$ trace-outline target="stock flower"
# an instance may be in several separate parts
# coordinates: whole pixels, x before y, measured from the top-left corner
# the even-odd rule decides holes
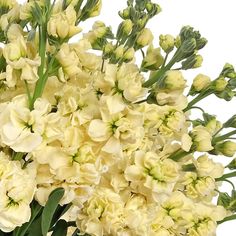
[[[19,161],[11,161],[9,157],[2,152],[0,154],[0,166],[1,170],[0,177],[1,188],[0,193],[1,198],[0,205],[0,229],[4,232],[10,232],[16,228],[16,227],[21,226],[30,219],[31,213],[30,205],[29,205],[33,198],[36,189],[35,176],[34,165],[30,165],[24,170],[22,170]],[[5,168],[1,168],[3,164]]]
[[[147,52],[147,53],[144,59],[143,58],[142,66],[143,68],[155,70],[157,69],[163,64],[164,60],[163,56],[161,54],[160,48],[154,48],[154,47],[152,44],[148,47]]]
[[[201,126],[198,126],[194,128],[191,133],[191,136],[193,140],[193,144],[196,146],[196,150],[200,152],[209,151],[213,149],[211,142],[212,138],[211,134],[208,131],[205,127]]]
[[[169,71],[165,74],[166,78],[165,76],[165,80],[164,82],[167,89],[172,90],[181,90],[185,88],[186,84],[186,82],[181,72],[176,70],[171,70]]]
[[[47,30],[48,28],[48,34],[53,36],[57,38],[58,37],[62,39],[67,38],[69,38],[80,32],[81,30],[79,27],[75,26],[76,18],[76,13],[73,7],[74,6],[69,5],[64,12],[60,12],[52,16],[49,20]]]

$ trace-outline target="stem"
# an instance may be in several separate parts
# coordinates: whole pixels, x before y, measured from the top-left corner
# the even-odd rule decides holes
[[[233,189],[234,190],[235,190],[235,186],[234,185],[230,180],[226,179],[225,179],[221,181],[228,182],[230,185],[231,183],[231,185]]]
[[[199,110],[203,112],[201,113],[205,113],[205,112],[201,107],[195,106],[193,106],[189,109],[199,109]]]
[[[145,54],[143,50],[144,49],[140,49],[140,50],[142,54],[143,60],[145,58]]]
[[[223,223],[227,221],[235,220],[236,218],[236,214],[229,216],[220,221],[217,222],[218,225]]]
[[[163,76],[166,72],[167,71],[171,69],[171,68],[175,63],[174,56],[171,61],[164,67],[163,67],[151,76],[150,79],[147,80],[143,85],[143,87],[149,87],[155,83],[162,79]]]
[[[104,69],[105,59],[102,59],[102,61],[101,72],[104,73]]]
[[[224,128],[224,126],[223,126],[212,136],[214,137],[221,132]]]
[[[22,160],[22,159],[24,155],[24,153],[18,152],[14,152],[12,159],[13,160],[17,161],[18,159],[18,161]]]
[[[168,58],[169,54],[170,53],[166,53],[166,57],[165,55],[164,61],[162,67],[163,68],[164,68]]]
[[[212,94],[213,92],[213,91],[206,89],[208,90],[206,90],[201,93],[190,102],[189,103],[187,107],[183,110],[185,112],[191,109],[192,106],[204,98]]]
[[[31,99],[30,108],[32,111],[34,103],[35,102],[37,98],[41,96],[43,91],[43,86],[45,78],[44,73],[45,60],[46,56],[46,51],[47,33],[47,23],[43,23],[42,26],[39,26],[39,41],[40,39],[39,46],[39,55],[41,59],[41,64],[38,70],[39,79],[38,80],[36,84],[32,100]]]
[[[235,134],[236,134],[236,130],[232,131],[228,133],[218,137],[213,138],[212,143],[215,144],[216,143],[224,140]]]
[[[77,236],[78,234],[79,233],[80,233],[79,229],[77,229],[73,232],[72,236]]]
[[[175,161],[177,161],[183,157],[191,153],[189,152],[184,151],[180,149],[178,151],[174,153],[169,156],[169,159],[171,159]]]
[[[31,96],[28,84],[26,80],[24,80],[25,85],[28,98],[29,104],[31,104],[31,98],[32,100]]]
[[[232,173],[225,174],[221,177],[216,179],[216,181],[223,181],[228,178],[231,178],[236,177],[236,171],[234,172],[230,172]]]

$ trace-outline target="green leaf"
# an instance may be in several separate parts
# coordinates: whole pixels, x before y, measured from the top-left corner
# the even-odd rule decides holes
[[[43,215],[41,215],[37,217],[30,226],[27,234],[23,235],[26,236],[24,235],[31,236],[42,236],[41,224],[42,216]]]
[[[66,236],[67,234],[67,222],[64,220],[60,220],[56,225],[54,230],[52,234],[52,236]]]
[[[42,234],[45,236],[47,235],[47,233],[49,230],[53,216],[62,197],[63,197],[65,190],[62,188],[58,188],[53,191],[52,192],[49,197],[42,214],[42,219],[41,224]]]
[[[32,223],[37,217],[41,212],[43,207],[40,205],[35,201],[34,200],[31,204],[31,216],[30,221],[24,224],[20,227],[16,228],[13,233],[14,236],[24,236],[28,230]]]
[[[56,223],[61,217],[62,216],[67,212],[72,205],[72,203],[62,206],[58,205],[60,206],[57,206],[57,208],[53,216],[51,223],[50,228],[54,226]]]

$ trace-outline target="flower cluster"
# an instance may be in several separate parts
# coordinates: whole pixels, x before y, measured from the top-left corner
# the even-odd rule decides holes
[[[0,40],[5,44],[0,50],[0,192],[0,230],[4,232],[19,231],[24,222],[30,231],[30,225],[41,224],[42,235],[62,227],[71,232],[71,226],[78,227],[74,233],[87,234],[97,236],[109,235],[128,236],[140,235],[153,236],[168,236],[181,235],[198,236],[215,235],[217,224],[228,218],[234,218],[236,193],[229,195],[220,192],[219,188],[222,181],[228,181],[236,173],[224,174],[225,167],[214,160],[214,155],[235,156],[236,144],[230,140],[235,133],[236,121],[235,115],[224,123],[220,123],[215,116],[208,114],[194,104],[211,94],[226,100],[232,99],[236,85],[236,73],[232,65],[227,64],[217,79],[211,80],[207,75],[199,74],[194,80],[188,94],[184,93],[187,87],[182,71],[200,66],[202,58],[197,52],[205,46],[206,40],[190,26],[185,26],[177,37],[170,35],[160,35],[160,48],[155,48],[152,43],[153,37],[146,25],[149,19],[160,12],[160,6],[148,0],[140,1],[128,0],[128,7],[119,13],[123,20],[118,28],[116,36],[103,22],[96,22],[91,30],[74,43],[69,40],[81,31],[79,23],[98,14],[101,7],[101,0],[45,1],[28,1],[23,6],[12,0],[0,1]],[[57,218],[48,218],[52,226],[45,231],[45,221],[39,222],[48,212],[39,210],[30,221],[31,212],[35,212],[32,202],[46,208],[51,204],[51,210],[57,210]],[[64,195],[56,201],[61,205],[53,208],[55,203],[50,202],[52,192],[64,188]],[[195,108],[202,110],[204,118],[190,121],[190,110]],[[134,63],[134,55],[137,50],[142,51],[144,57],[140,66]],[[235,160],[226,167],[232,170],[236,169]],[[171,68],[178,62],[182,63],[181,69]],[[228,133],[221,134],[222,129],[234,129]],[[219,195],[218,204],[213,204],[213,198]],[[168,61],[168,55],[175,50],[173,58]],[[65,209],[69,210],[63,220],[61,216]],[[100,54],[92,52],[92,49],[101,50]],[[197,96],[189,102],[189,96]],[[150,78],[146,76],[151,71]]]

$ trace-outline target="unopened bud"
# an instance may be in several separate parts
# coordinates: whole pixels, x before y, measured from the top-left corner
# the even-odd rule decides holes
[[[159,43],[162,49],[167,53],[171,52],[173,50],[175,43],[175,39],[172,35],[168,34],[166,35],[160,35],[159,38]]]
[[[195,62],[192,68],[198,68],[202,66],[203,58],[201,55],[195,55]]]
[[[219,77],[214,83],[214,90],[218,92],[219,92],[223,91],[226,87],[228,83],[224,77]]]
[[[128,19],[124,21],[119,25],[117,33],[117,38],[119,39],[123,37],[127,37],[130,33],[132,30],[133,24],[131,20],[129,19]]]
[[[215,147],[215,150],[226,156],[230,157],[234,156],[234,155],[236,151],[236,143],[231,141],[225,141],[225,142],[217,144]]]
[[[227,166],[227,168],[229,168],[231,170],[235,170],[236,168],[236,158],[232,160]]]
[[[119,11],[119,16],[124,19],[129,19],[130,17],[130,13],[131,7],[129,7],[123,10],[124,11]]]
[[[135,53],[135,52],[134,48],[129,48],[124,54],[123,58],[125,62],[128,62],[133,60]]]
[[[124,48],[122,44],[121,46],[117,47],[114,52],[115,57],[117,60],[123,57],[124,53]]]
[[[140,32],[140,34],[139,35],[136,43],[137,43],[138,48],[140,48],[144,47],[148,45],[152,42],[153,38],[153,34],[152,33],[149,29],[145,28]]]
[[[188,69],[197,68],[201,66],[203,59],[201,55],[197,55],[193,54],[184,61],[182,63],[182,69],[186,70]]]
[[[228,63],[226,63],[221,73],[222,76],[233,79],[236,78],[236,73],[234,69],[233,65],[232,65]]]
[[[206,88],[210,85],[211,81],[210,77],[207,76],[203,74],[199,74],[194,78],[192,86],[194,90],[199,92],[200,91],[201,91]]]
[[[152,17],[156,15],[161,12],[161,7],[157,4],[149,2],[149,3],[146,4],[146,9],[149,14],[150,17]]]

